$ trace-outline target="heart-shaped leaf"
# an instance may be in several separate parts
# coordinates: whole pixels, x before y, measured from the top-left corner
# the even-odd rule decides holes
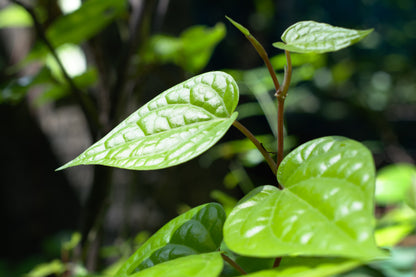
[[[130,277],[215,277],[219,276],[223,267],[223,263],[220,252],[215,252],[183,257],[157,265],[134,274]]]
[[[299,53],[322,53],[336,51],[349,46],[359,41],[372,32],[372,29],[366,30],[358,30],[335,27],[328,24],[311,21],[301,21],[289,27],[283,34],[281,39],[286,43],[277,42],[272,45],[275,47],[281,49]]]
[[[170,167],[187,161],[199,155],[208,149],[220,139],[230,127],[238,114],[233,112],[236,107],[239,97],[237,84],[231,76],[223,72],[209,72],[192,78],[165,91],[132,114],[103,138],[97,142],[76,158],[58,169],[58,170],[77,165],[86,164],[98,164],[136,170],[146,170]]]
[[[219,248],[222,241],[222,230],[225,219],[225,212],[221,205],[215,203],[211,203],[199,206],[187,212],[172,220],[165,225],[142,245],[121,267],[116,276],[130,276],[133,272],[141,271],[154,266],[180,257],[215,251]]]
[[[277,176],[279,181],[285,188],[280,190],[272,186],[265,186],[257,188],[244,197],[234,209],[226,221],[224,228],[224,241],[231,250],[242,255],[262,257],[273,257],[289,255],[336,256],[363,259],[382,257],[384,253],[376,247],[373,232],[374,219],[373,215],[374,181],[374,166],[371,154],[364,146],[355,141],[340,137],[324,137],[304,144],[293,151],[284,159],[279,168]]]

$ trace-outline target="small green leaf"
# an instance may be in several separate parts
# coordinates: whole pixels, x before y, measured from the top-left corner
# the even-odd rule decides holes
[[[399,224],[386,227],[379,230],[375,233],[375,237],[378,245],[381,246],[390,246],[390,247],[394,246],[401,241],[407,236],[411,234],[415,229],[415,225],[413,221],[412,223],[406,222],[402,222],[404,223],[399,223]]]
[[[220,274],[223,267],[223,263],[220,252],[215,252],[211,253],[208,253],[183,257],[163,263],[157,265],[144,270],[134,274],[130,277],[196,277],[216,277]]]
[[[409,164],[395,164],[383,168],[378,172],[376,180],[376,194],[375,194],[377,203],[384,205],[400,203],[404,201],[410,195],[410,190],[413,183],[416,183],[416,166]]]
[[[61,275],[64,271],[65,273],[66,267],[64,263],[63,265],[63,262],[59,260],[54,260],[52,261],[47,263],[43,263],[38,265],[28,273],[24,276],[27,277],[44,277],[52,275]]]
[[[192,26],[181,33],[180,37],[175,37],[164,35],[157,35],[153,36],[145,47],[143,52],[141,55],[146,63],[159,62],[165,63],[170,62],[182,67],[185,70],[192,73],[198,73],[206,66],[216,46],[224,37],[226,32],[224,24],[220,23],[211,28],[204,26]]]
[[[33,25],[33,23],[32,19],[27,11],[22,7],[16,4],[11,4],[2,8],[0,11],[0,28],[15,27],[29,27]]]
[[[249,36],[250,34],[249,30],[237,22],[230,18],[231,17],[226,16],[227,19],[239,30],[246,36]]]
[[[58,169],[59,170],[76,165],[87,164],[97,164],[137,170],[146,170],[170,167],[187,161],[206,151],[220,139],[230,127],[237,117],[237,113],[233,113],[238,101],[238,88],[233,78],[228,74],[221,72],[209,72],[192,78],[165,91],[132,114],[103,138],[97,142],[75,159]]]
[[[372,29],[364,30],[358,30],[335,27],[328,24],[311,21],[302,21],[291,26],[282,34],[282,40],[286,43],[278,42],[273,44],[274,47],[293,52],[302,53],[322,53],[336,51],[349,46],[365,38],[368,34],[372,32]]]
[[[280,190],[273,186],[265,186],[256,188],[242,199],[227,219],[224,228],[224,241],[231,250],[241,255],[263,257],[274,257],[288,255],[323,256],[334,256],[363,259],[369,259],[383,257],[384,253],[376,247],[373,232],[373,224],[375,220],[373,216],[374,178],[374,166],[371,154],[364,146],[355,141],[340,137],[325,137],[314,140],[302,145],[290,153],[282,162],[277,175],[279,181],[286,189]]]
[[[136,271],[142,271],[148,268],[180,257],[215,251],[219,248],[222,241],[222,230],[225,219],[225,213],[221,205],[214,203],[210,203],[194,208],[169,222],[150,238],[123,264],[116,276],[128,276]]]

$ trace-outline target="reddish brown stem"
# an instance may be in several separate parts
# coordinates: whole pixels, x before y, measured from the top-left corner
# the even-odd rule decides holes
[[[287,66],[285,69],[284,82],[281,88],[277,90],[275,95],[277,99],[278,103],[278,111],[277,120],[278,128],[277,133],[278,131],[278,139],[277,137],[278,148],[277,159],[276,164],[278,169],[283,159],[284,155],[284,141],[283,143],[284,135],[284,103],[286,98],[290,83],[292,74],[292,66],[291,59],[289,51],[285,50],[285,53],[287,61]]]
[[[247,275],[246,271],[239,265],[237,263],[227,256],[225,254],[221,253],[221,255],[224,261],[226,261],[228,263],[240,273],[243,275]]]
[[[263,156],[275,176],[276,174],[276,170],[277,168],[275,163],[267,151],[263,146],[255,137],[246,127],[236,120],[233,122],[233,126],[235,127],[243,133],[246,137],[252,141],[252,142],[257,148]]]

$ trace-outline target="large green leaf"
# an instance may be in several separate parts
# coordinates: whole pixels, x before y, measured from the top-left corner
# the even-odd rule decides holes
[[[132,275],[132,277],[185,277],[215,277],[219,276],[223,267],[223,263],[220,252],[214,252],[212,253],[208,253],[202,254],[183,257],[164,263],[155,266],[144,270]]]
[[[82,164],[98,164],[136,170],[144,170],[165,168],[185,162],[197,156],[207,150],[219,140],[230,127],[238,114],[233,112],[238,102],[238,88],[233,78],[228,74],[221,72],[210,72],[192,78],[165,91],[132,114],[109,133],[79,156],[59,169]]]
[[[311,21],[301,21],[289,27],[283,34],[281,38],[286,43],[278,42],[273,44],[274,47],[294,52],[303,53],[320,53],[336,51],[358,42],[372,32],[372,29],[366,30],[358,30],[335,27],[328,24]]]
[[[314,140],[302,145],[290,153],[283,161],[279,168],[277,176],[279,181],[285,188],[280,190],[272,186],[265,186],[257,188],[244,197],[235,208],[227,219],[224,227],[224,241],[230,249],[241,255],[264,257],[272,257],[288,255],[327,256],[334,256],[364,259],[383,257],[384,253],[376,247],[373,232],[374,165],[371,154],[364,146],[357,142],[343,137],[325,137]]]
[[[165,225],[142,245],[121,267],[116,276],[130,276],[133,272],[141,271],[154,266],[180,257],[215,251],[219,248],[222,241],[222,230],[225,219],[225,212],[221,205],[215,203],[211,203],[199,206],[187,212],[172,220]]]

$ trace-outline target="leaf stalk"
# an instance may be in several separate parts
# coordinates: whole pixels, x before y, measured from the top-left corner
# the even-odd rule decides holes
[[[248,139],[252,141],[252,142],[260,152],[262,154],[273,173],[275,176],[277,172],[277,169],[276,164],[268,152],[264,147],[257,139],[246,127],[236,120],[233,122],[233,126],[235,127],[245,135]]]
[[[238,271],[240,273],[243,275],[247,275],[247,273],[243,268],[230,258],[224,254],[222,252],[221,255],[224,261],[225,261]]]

